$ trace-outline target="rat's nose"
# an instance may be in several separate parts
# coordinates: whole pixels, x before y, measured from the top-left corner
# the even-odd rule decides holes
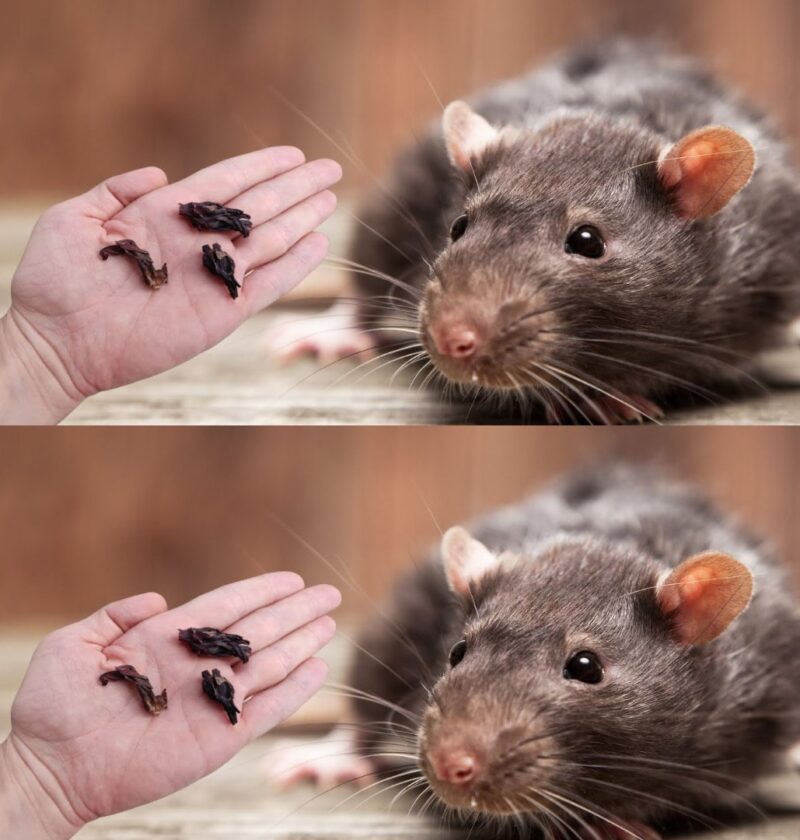
[[[442,751],[434,755],[431,760],[436,777],[441,781],[454,785],[466,787],[478,779],[480,772],[480,763],[475,753],[466,749],[457,749],[448,751]]]
[[[480,348],[481,340],[476,328],[468,324],[463,323],[439,324],[430,331],[437,350],[441,355],[459,359],[465,359],[474,356]]]

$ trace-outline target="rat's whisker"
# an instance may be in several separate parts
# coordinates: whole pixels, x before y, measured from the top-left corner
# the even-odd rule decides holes
[[[363,801],[355,804],[356,807],[362,806],[374,797],[394,788],[404,786],[408,784],[408,776],[412,775],[419,776],[419,770],[416,766],[392,774],[386,778],[382,778],[360,789],[349,795],[330,809],[329,813],[333,813],[346,805],[358,797],[366,793],[376,787],[380,787],[378,791],[372,794]]]
[[[326,364],[318,367],[313,371],[294,383],[280,395],[283,399],[296,388],[305,383],[313,377],[318,375],[329,368],[348,360],[362,355],[363,353],[380,349],[381,345],[372,345],[341,356]],[[401,345],[404,347],[407,341],[395,342],[389,347]]]
[[[372,173],[360,159],[354,156],[338,142],[314,120],[297,106],[275,87],[270,85],[270,91],[298,116],[314,129],[345,157],[344,158],[361,170],[391,202],[399,214],[410,224],[414,227],[430,247],[430,242],[427,237],[410,212],[373,172]]]
[[[391,632],[396,639],[416,658],[426,672],[430,674],[427,662],[400,625],[389,617],[358,581],[353,577],[352,573],[346,574],[310,543],[305,539],[272,511],[267,509],[266,515],[285,532],[322,563],[350,588],[366,599],[380,619]]]
[[[563,369],[563,364],[560,370],[542,362],[541,367],[556,375],[556,371],[573,380],[605,395],[615,402],[625,406],[649,420],[656,425],[660,425],[660,421],[656,418],[648,414],[640,407],[638,407],[616,394],[573,373],[569,373]]]
[[[391,383],[400,371],[407,366],[425,355],[423,351],[419,351],[419,349],[413,345],[407,345],[403,354],[390,359],[364,373],[356,379],[354,384],[357,385],[367,377],[373,375],[378,371],[391,365],[398,365],[399,362],[403,362],[402,366],[396,370],[390,382]]]
[[[594,808],[589,807],[575,800],[582,799],[573,794],[571,798],[567,798],[555,793],[550,788],[548,790],[549,795],[555,798],[568,803],[575,807],[608,824],[625,834],[638,840],[644,840],[629,828],[604,815]]]
[[[528,795],[520,793],[519,797],[533,807],[534,810],[541,810],[562,829],[569,834],[574,834],[577,840],[581,840],[580,834],[553,810],[540,801],[538,801]]]
[[[425,788],[428,783],[426,777],[422,777],[409,782],[397,793],[394,796],[390,802],[387,810],[390,812],[398,800],[409,794],[420,787]]]
[[[544,370],[557,379],[564,387],[568,388],[578,396],[579,402],[570,401],[589,425],[594,425],[593,421],[581,407],[581,403],[587,403],[601,421],[606,424],[609,424],[609,419],[601,407],[589,396],[574,384],[566,379],[569,375],[564,371],[544,363],[534,363],[539,370]],[[577,380],[583,384],[588,384],[579,379]],[[568,377],[571,379],[577,377]]]
[[[423,349],[413,355],[407,360],[401,364],[393,374],[390,380],[390,385],[393,385],[396,378],[403,370],[423,360],[427,356],[427,352]]]
[[[410,263],[414,262],[413,261],[410,256],[379,231],[355,214],[349,211],[343,211],[348,215],[358,224],[383,241]]]
[[[576,352],[580,355],[595,358],[642,372],[678,386],[689,392],[706,399],[713,404],[717,404],[719,394],[696,384],[686,379],[649,366],[638,364],[618,357],[586,350],[579,348]]]
[[[416,342],[404,343],[404,344],[396,349],[387,351],[365,361],[350,369],[332,383],[332,387],[336,387],[353,374],[366,367],[382,362],[379,366],[367,371],[355,381],[356,385],[362,381],[365,376],[371,375],[375,372],[390,364],[396,364],[410,355],[413,356],[419,353]]]

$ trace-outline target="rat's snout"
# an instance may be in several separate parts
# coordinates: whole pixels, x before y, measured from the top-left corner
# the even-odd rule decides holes
[[[432,325],[430,332],[436,350],[443,356],[458,359],[468,359],[479,354],[484,344],[484,339],[479,328],[475,324],[462,320],[451,321],[445,320]]]
[[[482,762],[476,751],[472,747],[443,745],[431,753],[429,757],[436,778],[447,784],[463,788],[469,788],[480,779],[482,768]]]
[[[543,293],[534,294],[526,287],[518,291],[507,277],[475,272],[469,275],[450,276],[446,283],[438,278],[429,283],[420,310],[420,335],[424,349],[430,356],[435,369],[450,381],[505,390],[518,390],[536,378],[530,374],[533,363],[549,360],[550,345],[554,342],[549,336],[556,324]]]
[[[426,712],[420,739],[420,756],[422,769],[433,791],[441,801],[451,807],[496,814],[514,813],[520,810],[531,811],[530,788],[548,779],[549,767],[540,764],[539,757],[556,751],[557,747],[543,729],[544,721],[538,714],[531,720],[509,720],[509,710],[503,705],[499,708],[490,700],[476,694],[469,707],[450,717],[437,705],[429,707]],[[464,691],[464,684],[458,684],[458,692]],[[469,688],[475,690],[470,681]]]

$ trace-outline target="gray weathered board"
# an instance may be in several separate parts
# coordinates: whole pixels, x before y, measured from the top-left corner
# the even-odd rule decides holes
[[[281,319],[307,321],[309,333],[314,331],[318,312],[311,309],[263,313],[216,348],[174,370],[150,380],[96,396],[84,403],[66,422],[78,424],[199,424],[205,425],[386,424],[498,423],[507,421],[507,416],[444,397],[438,390],[419,388],[424,378],[411,369],[397,371],[398,365],[382,362],[366,364],[344,361],[326,367],[308,359],[282,366],[271,359],[267,344],[269,333]],[[672,414],[665,422],[681,424],[800,424],[800,389],[786,386],[743,399]],[[772,367],[782,366],[786,379],[794,366],[800,372],[800,351],[789,350]]]
[[[378,788],[358,793],[350,786],[320,795],[307,785],[284,791],[270,790],[263,770],[271,754],[294,743],[285,732],[256,741],[213,775],[159,802],[100,820],[79,833],[80,840],[251,840],[455,840],[463,835],[445,830],[434,821],[408,814],[414,797],[392,803],[396,789],[372,796]],[[766,781],[759,802],[770,815],[764,822],[699,835],[710,840],[745,840],[749,838],[768,838],[772,840],[797,840],[800,836],[800,774],[789,774]],[[0,633],[0,742],[8,731],[11,702],[41,632],[6,632]],[[331,694],[320,694],[305,711],[300,722],[326,722],[340,713],[331,703]],[[341,680],[348,651],[341,636],[325,650],[334,682]]]
[[[409,816],[408,811],[414,797],[392,803],[395,789],[373,797],[374,790],[353,795],[355,788],[348,787],[319,796],[313,788],[304,786],[278,794],[264,784],[262,765],[272,746],[269,738],[247,749],[230,764],[211,777],[161,802],[98,822],[78,835],[86,840],[144,840],[148,838],[207,840],[214,838],[305,840],[447,840],[466,839],[468,833],[448,831],[432,819]],[[769,838],[773,840],[797,840],[800,836],[800,817],[789,813],[774,816],[762,823],[698,835],[709,840],[744,840],[748,838]],[[799,779],[775,779],[769,790],[773,797],[785,803],[792,799],[800,805],[800,783]],[[472,840],[480,840],[473,832]]]
[[[344,361],[324,370],[310,359],[284,366],[275,363],[266,347],[266,337],[278,319],[306,319],[310,332],[325,322],[314,322],[320,310],[302,309],[296,311],[277,306],[257,317],[217,347],[190,362],[157,377],[90,398],[66,422],[70,424],[264,424],[399,424],[498,423],[506,417],[445,399],[438,391],[420,391],[410,369],[395,377],[396,365],[369,365],[356,370],[358,364]],[[789,350],[771,365],[771,379],[782,382],[782,386],[746,398],[675,412],[665,422],[680,424],[800,424],[800,350]],[[9,283],[39,208],[12,206],[0,210],[0,314],[9,300]],[[292,307],[305,298],[333,295],[344,281],[330,266],[309,278],[292,296]],[[341,212],[326,226],[335,255],[345,253],[347,213]]]

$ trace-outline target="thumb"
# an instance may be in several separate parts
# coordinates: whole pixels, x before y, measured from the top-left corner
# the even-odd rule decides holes
[[[111,603],[72,627],[85,641],[105,646],[110,644],[136,625],[167,610],[166,600],[159,593],[144,593]]]
[[[168,177],[159,167],[147,167],[111,177],[88,192],[68,202],[70,204],[79,205],[83,212],[104,221],[111,218],[136,199],[168,184]]]

